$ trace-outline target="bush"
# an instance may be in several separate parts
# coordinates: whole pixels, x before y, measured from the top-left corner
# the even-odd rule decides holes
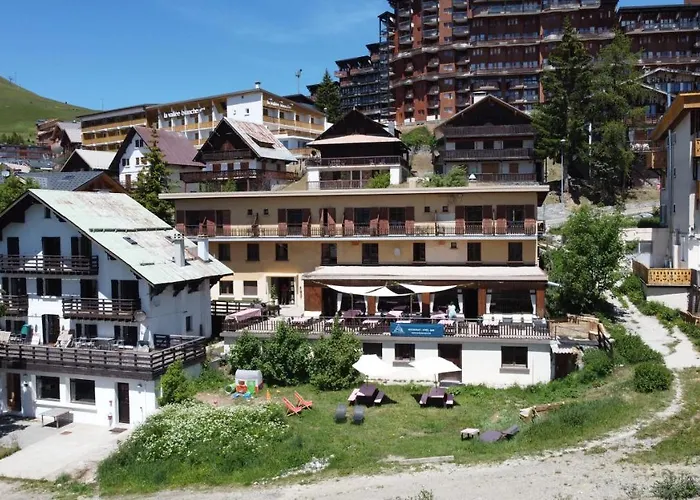
[[[357,337],[343,330],[336,321],[330,336],[322,338],[313,345],[313,358],[311,364],[311,375],[310,382],[320,390],[337,390],[349,388],[358,382],[358,373],[352,366],[359,358],[362,352],[361,343]]]
[[[194,395],[194,388],[191,382],[185,374],[182,361],[177,361],[168,367],[160,381],[161,395],[158,401],[160,406],[171,405],[169,404],[180,403],[190,400]]]
[[[246,370],[253,370],[260,369],[262,362],[263,344],[262,340],[245,330],[242,335],[236,341],[230,353],[229,361],[232,375],[237,369]]]
[[[309,367],[311,356],[311,351],[307,337],[296,329],[282,322],[272,338],[263,344],[262,349],[261,363],[259,368],[262,372],[266,383],[278,385],[296,385],[308,382],[309,378]]]
[[[670,388],[673,378],[671,371],[663,364],[652,362],[647,362],[639,364],[635,368],[633,381],[636,392],[647,393],[666,390]]]
[[[688,474],[684,473],[677,475],[669,471],[664,471],[664,478],[655,482],[651,489],[652,494],[657,498],[664,500],[679,500],[695,498],[700,495],[700,487],[696,478]]]
[[[390,185],[390,172],[381,172],[383,173],[378,173],[374,175],[368,180],[367,184],[367,188],[375,189],[388,188]]]
[[[460,166],[452,168],[446,175],[435,174],[428,178],[427,182],[424,182],[424,186],[429,187],[461,187],[467,185],[467,176],[465,168]]]
[[[646,362],[663,363],[663,356],[658,352],[649,347],[638,335],[626,334],[616,338],[613,347],[618,355],[622,357],[628,364],[634,364]]]
[[[590,382],[595,380],[604,378],[612,373],[614,367],[613,362],[609,354],[599,349],[590,349],[585,352],[583,360],[584,364],[582,379],[585,382]]]

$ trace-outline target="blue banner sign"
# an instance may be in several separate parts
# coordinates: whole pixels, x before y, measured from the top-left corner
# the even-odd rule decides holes
[[[402,323],[392,322],[390,325],[390,332],[391,336],[404,337],[444,337],[444,325],[440,324],[418,323]]]

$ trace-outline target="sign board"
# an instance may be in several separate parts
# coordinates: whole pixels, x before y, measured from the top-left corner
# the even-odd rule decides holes
[[[164,113],[163,117],[166,119],[183,116],[194,115],[198,114],[206,109],[203,107],[191,109],[186,109],[179,111],[172,111]]]
[[[404,337],[444,337],[444,325],[440,324],[420,323],[402,323],[392,322],[390,325],[390,332],[391,336]]]

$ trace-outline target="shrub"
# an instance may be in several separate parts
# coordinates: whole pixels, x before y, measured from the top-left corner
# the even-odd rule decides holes
[[[231,367],[231,373],[235,373],[236,369],[249,370],[259,369],[262,363],[263,341],[249,332],[245,331],[237,340],[230,352],[229,363]]]
[[[673,378],[671,371],[663,364],[651,362],[646,362],[640,364],[635,367],[633,381],[636,392],[647,393],[666,390],[670,388]]]
[[[467,185],[467,175],[464,167],[459,166],[453,168],[445,175],[436,174],[431,176],[423,185],[427,187],[461,187]]]
[[[367,183],[367,188],[377,189],[384,188],[388,188],[390,185],[390,172],[380,172],[382,173],[377,173],[370,178]]]
[[[320,390],[338,390],[350,387],[358,381],[358,373],[352,366],[359,358],[361,354],[361,343],[357,337],[343,330],[336,321],[334,325],[330,336],[322,338],[313,344],[313,358],[311,364],[311,375],[310,382]]]
[[[626,334],[616,338],[613,348],[627,363],[634,364],[645,362],[663,363],[663,356],[658,352],[649,347],[638,335]]]
[[[651,489],[652,494],[657,498],[664,500],[679,500],[695,498],[700,495],[700,485],[695,477],[685,473],[677,475],[669,471],[665,471],[663,479],[656,481]]]
[[[168,367],[160,381],[161,393],[159,400],[159,405],[163,406],[176,403],[181,403],[190,400],[194,394],[194,389],[192,384],[185,374],[182,361],[177,361]]]
[[[267,383],[279,385],[295,385],[306,383],[309,379],[309,368],[311,352],[308,340],[304,334],[287,324],[281,323],[271,339],[263,344],[260,368]]]
[[[604,351],[597,349],[588,349],[584,355],[584,366],[582,378],[583,382],[588,382],[606,377],[612,373],[614,367],[613,362],[609,354]]]

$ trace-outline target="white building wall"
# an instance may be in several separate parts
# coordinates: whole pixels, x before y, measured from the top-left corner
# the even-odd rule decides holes
[[[552,356],[549,344],[524,344],[501,342],[488,343],[471,342],[463,344],[462,356],[463,382],[470,384],[482,384],[492,387],[505,387],[513,385],[525,386],[549,382],[553,378]],[[501,346],[528,346],[528,369],[522,373],[515,373],[510,369],[501,367]]]
[[[235,120],[257,123],[263,123],[263,111],[262,92],[253,92],[245,94],[229,97],[227,100],[227,118]]]
[[[678,309],[684,311],[688,310],[688,288],[682,287],[670,287],[662,286],[650,287],[644,286],[646,296],[647,300],[660,302],[671,308]]]
[[[693,178],[691,159],[691,114],[687,113],[673,131],[676,140],[669,153],[667,188],[669,199],[667,210],[669,214],[669,226],[671,230],[669,237],[669,253],[672,260],[672,267],[677,268],[687,267],[688,257],[688,235],[690,227],[695,225],[695,182]]]
[[[130,180],[133,186],[136,182],[139,174],[142,170],[144,165],[140,162],[145,161],[144,157],[151,149],[144,143],[143,147],[136,147],[137,140],[142,140],[139,134],[135,134],[133,140],[128,145],[122,157],[118,158],[119,176],[119,182],[124,186],[126,183],[127,176],[130,176]],[[128,165],[122,165],[124,159],[128,160]]]

